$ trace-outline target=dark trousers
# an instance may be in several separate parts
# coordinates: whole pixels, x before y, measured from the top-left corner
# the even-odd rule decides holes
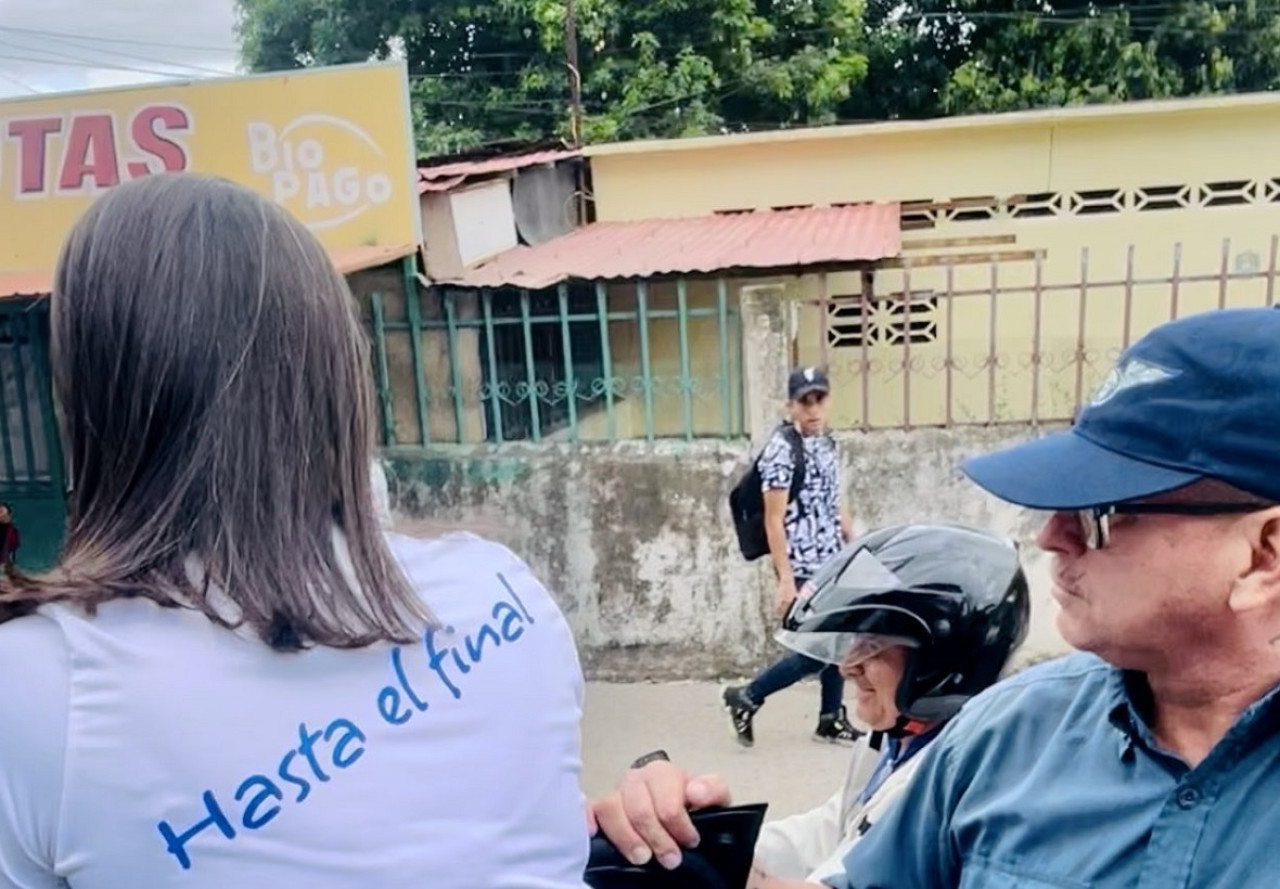
[[[827,664],[796,652],[792,651],[758,674],[746,689],[747,696],[757,705],[762,705],[769,696],[790,686],[803,679],[816,673],[819,677],[821,701],[820,714],[825,715],[840,713],[843,701],[844,681],[836,665]],[[808,579],[796,577],[796,589],[801,588]]]
[[[746,688],[746,694],[757,705],[763,704],[767,697],[794,684],[803,678],[818,673],[821,691],[821,714],[826,715],[839,713],[843,702],[844,681],[837,666],[823,663],[793,651],[762,671]]]

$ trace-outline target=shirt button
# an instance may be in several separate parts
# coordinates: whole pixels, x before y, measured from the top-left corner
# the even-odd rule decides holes
[[[1200,802],[1201,796],[1200,791],[1193,787],[1187,787],[1180,789],[1177,795],[1177,802],[1179,807],[1185,810],[1193,809]]]

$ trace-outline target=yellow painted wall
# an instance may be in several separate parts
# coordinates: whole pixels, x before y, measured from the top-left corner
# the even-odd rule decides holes
[[[602,220],[699,215],[719,211],[882,200],[948,202],[956,199],[989,198],[990,212],[933,214],[932,229],[904,232],[904,240],[1013,236],[1017,244],[941,251],[1037,251],[1043,254],[1037,328],[1034,261],[1026,259],[996,263],[996,298],[992,300],[992,264],[958,265],[949,283],[944,267],[910,270],[910,290],[936,294],[935,339],[926,345],[869,347],[865,375],[861,348],[822,348],[821,315],[813,304],[819,284],[815,276],[794,281],[797,358],[803,362],[829,360],[837,390],[834,419],[839,426],[886,426],[1069,418],[1123,347],[1126,311],[1131,339],[1172,316],[1175,244],[1181,244],[1180,275],[1212,279],[1178,286],[1177,314],[1226,305],[1260,305],[1266,301],[1272,235],[1280,234],[1280,162],[1272,148],[1280,142],[1280,102],[1239,104],[1229,99],[1181,113],[1173,102],[1168,113],[1112,114],[1085,120],[1037,121],[1033,114],[1014,127],[991,117],[985,125],[848,128],[785,141],[707,140],[701,148],[592,157],[597,212]],[[902,294],[907,274],[891,268],[876,272],[875,295]],[[827,285],[832,295],[857,295],[861,286],[858,274],[831,275]],[[674,338],[652,343],[655,368],[672,361]],[[1082,329],[1080,287],[1083,250],[1088,252]],[[1130,245],[1135,279],[1151,282],[1124,287]],[[705,330],[693,336],[695,355],[706,353]],[[1029,215],[1025,196],[1033,196],[1042,215]],[[1253,277],[1222,282],[1223,257],[1228,274]]]
[[[597,155],[590,157],[596,213],[601,221],[699,215],[725,210],[842,202],[906,200],[974,195],[996,195],[1172,182],[1181,180],[1214,181],[1248,173],[1257,176],[1280,175],[1270,157],[1280,135],[1280,97],[1265,97],[1265,104],[1230,97],[1217,102],[1163,103],[1166,112],[1127,115],[1120,106],[1100,117],[1082,120],[1041,115],[998,115],[937,123],[875,125],[791,132],[768,142],[750,136],[697,140],[700,148]],[[1178,112],[1179,107],[1197,107],[1194,112]]]

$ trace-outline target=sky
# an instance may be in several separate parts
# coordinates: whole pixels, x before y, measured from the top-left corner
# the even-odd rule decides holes
[[[136,84],[168,79],[188,79],[237,73],[234,0],[0,0],[0,98]]]

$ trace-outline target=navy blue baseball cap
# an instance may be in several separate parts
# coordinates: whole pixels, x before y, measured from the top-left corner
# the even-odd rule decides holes
[[[1065,510],[1116,504],[1174,490],[1203,479],[1216,479],[1272,502],[1280,503],[1280,313],[1271,309],[1224,309],[1195,315],[1160,325],[1127,349],[1079,414],[1071,429],[963,462],[961,469],[977,484],[1004,501],[1036,509]]]
[[[795,369],[790,373],[788,381],[788,398],[792,401],[796,401],[811,393],[815,392],[826,394],[830,392],[830,381],[824,369],[817,367],[804,367]]]

